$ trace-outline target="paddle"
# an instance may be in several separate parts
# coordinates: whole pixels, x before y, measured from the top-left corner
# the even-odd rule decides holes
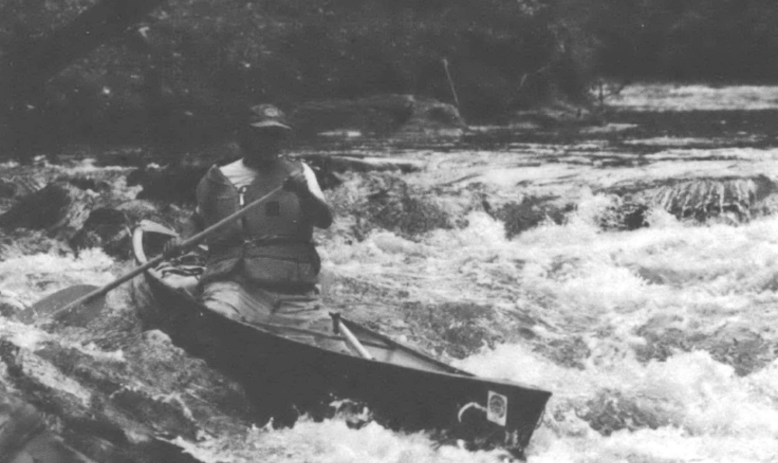
[[[82,298],[100,289],[98,286],[90,285],[75,285],[63,289],[53,293],[31,306],[29,311],[25,311],[20,317],[21,321],[27,323],[32,323],[56,311],[64,305]],[[78,310],[69,311],[54,318],[58,321],[73,325],[83,325],[99,313],[105,305],[105,296],[101,294],[89,300],[81,303]]]
[[[338,334],[338,332],[342,333],[347,343],[352,348],[362,357],[369,360],[374,360],[374,358],[359,340],[342,321],[339,313],[331,312],[329,313],[334,322],[335,333]]]
[[[86,285],[80,285],[66,288],[55,293],[34,304],[31,308],[34,314],[47,316],[53,320],[73,323],[81,321],[87,321],[101,310],[104,305],[104,295],[111,290],[130,280],[151,268],[157,265],[170,256],[163,253],[102,287]],[[262,203],[281,190],[284,186],[280,186],[271,191],[197,234],[182,242],[179,248],[186,250],[198,244],[225,226],[246,214],[250,210]]]

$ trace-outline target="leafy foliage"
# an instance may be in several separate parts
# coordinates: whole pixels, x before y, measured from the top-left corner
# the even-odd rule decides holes
[[[461,113],[471,121],[558,100],[586,101],[588,82],[596,75],[642,78],[767,80],[778,76],[778,29],[772,27],[778,17],[778,6],[767,0],[448,0],[295,0],[280,2],[266,0],[169,0],[150,14],[143,23],[77,61],[46,84],[44,97],[30,103],[29,125],[45,128],[49,136],[33,142],[88,141],[150,143],[179,153],[230,133],[237,109],[248,102],[269,101],[291,110],[304,101],[333,98],[356,98],[379,94],[414,94],[459,104]],[[97,1],[93,0],[0,0],[0,59],[19,46],[46,39],[52,31],[69,23]]]
[[[598,42],[597,68],[603,73],[636,78],[662,78],[692,80],[766,80],[778,77],[778,30],[774,26],[778,18],[778,4],[767,0],[687,0],[681,1],[659,0],[567,0],[568,7],[586,11],[584,26]]]
[[[180,144],[182,138],[193,137],[192,144],[228,133],[233,109],[250,101],[269,101],[291,108],[303,101],[327,98],[350,98],[389,93],[409,93],[454,102],[449,74],[466,118],[490,115],[564,96],[578,97],[583,87],[569,84],[568,52],[560,44],[560,34],[549,2],[540,0],[455,0],[445,1],[397,0],[296,0],[277,2],[266,0],[170,0],[151,13],[143,23],[76,62],[47,84],[45,99],[28,104],[40,113],[33,115],[41,125],[59,128],[59,136],[91,140],[122,141],[145,139],[163,145]],[[7,53],[18,45],[42,39],[97,2],[93,0],[1,0],[0,53]]]

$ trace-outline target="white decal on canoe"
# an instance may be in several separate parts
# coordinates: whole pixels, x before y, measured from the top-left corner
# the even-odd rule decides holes
[[[507,396],[491,391],[489,391],[487,405],[487,419],[502,426],[506,425],[508,402]]]

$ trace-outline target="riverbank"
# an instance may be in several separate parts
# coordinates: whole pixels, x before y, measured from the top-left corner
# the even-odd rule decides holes
[[[26,96],[10,90],[19,100],[0,130],[0,142],[16,139],[26,151],[41,153],[69,143],[104,144],[142,143],[176,155],[228,138],[248,102],[271,102],[294,114],[303,107],[334,101],[376,99],[384,95],[407,95],[419,101],[432,100],[451,106],[467,121],[504,117],[517,110],[563,101],[584,104],[587,83],[578,49],[585,46],[558,32],[564,26],[548,6],[536,2],[464,1],[421,4],[373,0],[366,2],[287,2],[282,5],[264,1],[225,4],[199,0],[178,0],[162,3],[129,30],[68,64],[57,75],[15,76],[21,82],[40,80],[38,89]],[[95,2],[85,0],[38,9],[17,1],[8,4],[0,21],[0,35],[8,45],[0,50],[4,58],[26,59],[28,54],[12,55],[16,49],[35,39],[45,43],[54,30],[69,23]],[[404,120],[401,107],[399,112],[379,103],[377,117],[368,116],[375,132],[392,133]],[[56,44],[66,51],[78,46],[77,42]],[[26,63],[28,69],[40,69],[43,63]],[[19,66],[10,66],[3,72],[10,73]]]

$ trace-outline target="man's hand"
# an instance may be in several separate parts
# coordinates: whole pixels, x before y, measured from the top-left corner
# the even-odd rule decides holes
[[[180,256],[184,250],[182,246],[183,241],[180,237],[175,237],[166,242],[163,248],[163,255],[167,258],[174,258]]]
[[[307,193],[309,191],[307,181],[303,172],[299,171],[290,175],[284,182],[283,187],[285,190],[294,192],[300,195]]]

